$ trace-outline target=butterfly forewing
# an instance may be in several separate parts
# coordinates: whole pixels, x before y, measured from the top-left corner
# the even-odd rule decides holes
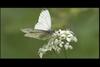
[[[51,18],[48,10],[46,8],[45,10],[41,10],[43,11],[41,12],[39,17],[38,22],[35,26],[34,29],[44,30],[49,31],[47,30],[51,30]]]

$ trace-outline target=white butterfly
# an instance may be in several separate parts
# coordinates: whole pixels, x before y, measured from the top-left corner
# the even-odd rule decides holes
[[[38,21],[34,28],[35,29],[29,28],[27,28],[20,30],[26,34],[23,36],[28,37],[39,39],[40,39],[44,40],[50,38],[47,36],[50,36],[52,32],[51,31],[51,17],[48,10],[47,9],[43,9],[40,14]]]

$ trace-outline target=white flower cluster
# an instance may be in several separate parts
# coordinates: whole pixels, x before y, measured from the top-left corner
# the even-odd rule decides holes
[[[51,38],[48,42],[48,44],[44,45],[43,46],[43,47],[39,49],[38,53],[39,53],[40,58],[42,58],[44,54],[48,51],[54,50],[58,52],[59,54],[61,49],[63,46],[66,50],[69,49],[73,49],[72,45],[70,45],[70,42],[74,42],[72,41],[77,42],[77,38],[75,37],[73,32],[69,30],[63,30],[59,29],[58,31],[54,31],[56,32],[52,34]]]

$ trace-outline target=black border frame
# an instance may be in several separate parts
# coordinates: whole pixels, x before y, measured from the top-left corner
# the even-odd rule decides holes
[[[61,0],[55,1],[57,0],[53,1],[55,0],[51,1],[42,1],[44,0],[36,1],[36,0],[32,2],[30,1],[31,2],[24,0],[26,1],[13,1],[15,0],[11,1],[7,0],[9,1],[1,1],[0,3],[0,7],[3,8],[45,8],[43,7],[47,8],[51,8],[49,7],[54,8],[66,8],[64,7],[69,8],[73,7],[71,8],[76,7],[74,8],[78,7],[82,7],[82,8],[86,7],[89,8],[87,7],[92,8],[99,8],[99,0],[97,1],[98,0],[92,1],[87,1],[85,2],[81,0],[81,2],[79,1],[74,1],[76,2],[72,1],[59,1]],[[96,64],[96,65],[98,64],[99,66],[100,60],[100,59],[99,57],[99,59],[94,59],[96,58],[92,59],[20,59],[22,58],[18,59],[9,59],[11,58],[7,59],[8,58],[4,59],[0,57],[0,64],[4,64],[2,65],[9,64],[13,64],[11,63],[16,64],[16,63],[19,64],[31,64],[35,66],[36,65],[37,67],[37,64],[40,65],[38,64],[42,65],[46,64],[53,65],[53,64],[62,65],[64,64],[70,66],[73,64],[74,65],[78,65],[82,64],[82,65],[87,66],[83,64],[87,64],[92,65]],[[0,12],[1,14],[1,10],[0,8]],[[1,33],[1,28],[0,31]],[[1,39],[1,35],[0,37]],[[1,52],[0,54],[1,56]],[[99,56],[100,57],[100,54]]]

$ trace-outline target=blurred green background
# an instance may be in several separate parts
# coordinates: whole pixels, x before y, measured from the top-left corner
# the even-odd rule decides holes
[[[99,8],[48,8],[48,9],[50,12],[52,20],[52,28],[53,30],[64,29],[70,29],[74,32],[76,37],[78,38],[78,42],[76,43],[72,43],[72,45],[74,49],[72,50],[67,50],[67,51],[63,49],[62,50],[60,54],[58,54],[55,52],[54,51],[48,52],[42,57],[45,58],[99,58]],[[31,38],[24,37],[24,33],[19,30],[25,27],[28,27],[33,26],[34,29],[34,26],[37,22],[38,18],[42,8],[1,8],[1,58],[39,58],[38,53],[37,53],[39,48],[43,46],[43,45],[47,43],[47,41],[43,41]]]

